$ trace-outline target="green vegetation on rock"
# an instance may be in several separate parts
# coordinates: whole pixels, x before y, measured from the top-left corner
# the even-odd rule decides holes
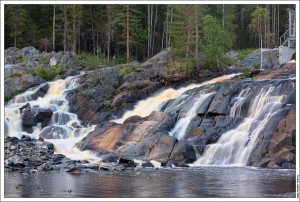
[[[62,67],[60,65],[56,65],[58,66],[48,67],[38,68],[34,70],[32,74],[35,76],[39,76],[47,81],[50,81],[54,79],[59,75],[59,71],[60,71]]]
[[[243,49],[238,51],[239,59],[242,60],[246,58],[246,56],[247,56],[253,52],[255,50],[252,48],[246,48],[248,49]]]

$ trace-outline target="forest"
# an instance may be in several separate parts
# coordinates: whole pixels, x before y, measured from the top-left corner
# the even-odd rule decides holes
[[[190,66],[201,67],[208,67],[214,65],[218,67],[226,66],[231,61],[225,60],[222,56],[226,51],[235,50],[255,49],[260,47],[271,48],[278,46],[278,38],[287,30],[288,9],[295,9],[295,5],[273,5],[269,4],[259,5],[244,4],[176,5],[81,5],[77,4],[59,5],[9,5],[5,6],[5,48],[16,47],[34,46],[41,51],[69,51],[76,54],[82,54],[86,57],[95,56],[102,59],[104,63],[112,65],[134,61],[144,61],[162,50],[170,48],[180,60],[187,71]]]

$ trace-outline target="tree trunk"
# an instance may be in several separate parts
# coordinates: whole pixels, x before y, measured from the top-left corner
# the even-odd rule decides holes
[[[129,5],[126,5],[126,49],[127,63],[129,63],[130,52],[128,51],[130,51],[129,46]]]
[[[90,4],[90,14],[92,25],[92,34],[93,48],[93,54],[95,55],[96,54],[95,41],[95,37],[94,28],[93,21],[92,8]]]
[[[72,27],[73,31],[73,38],[72,47],[72,51],[75,55],[76,53],[76,6],[74,3],[73,8],[73,29]]]
[[[148,34],[148,38],[147,43],[148,41],[147,53],[147,57],[149,60],[150,56],[150,7],[149,3],[147,7],[148,9],[148,30],[147,28]]]
[[[154,24],[152,38],[151,53],[151,57],[153,54],[153,52],[155,44],[154,42],[155,42],[156,31],[157,17],[157,5],[155,6],[156,10],[155,8]]]
[[[168,48],[170,48],[171,44],[170,46],[171,33],[171,29],[169,26],[168,39]],[[173,19],[172,15],[173,9],[174,8],[171,8],[170,15],[170,22],[172,25]]]
[[[16,34],[15,34],[14,35],[14,48],[16,48],[17,44],[17,38]],[[17,29],[15,29],[15,33],[16,33],[17,33]]]
[[[96,34],[97,32],[96,37],[97,51],[96,50],[97,54],[98,59],[99,58],[101,51],[100,49],[99,51],[99,33],[97,30]]]
[[[165,23],[164,23],[162,35],[161,46],[161,52],[163,50],[164,44],[165,28]]]
[[[107,10],[108,14],[107,12],[108,21],[108,25],[107,29],[108,27],[107,34],[107,61],[111,60],[110,59],[110,51],[111,35],[111,26],[112,22],[111,15],[111,5],[107,5]]]
[[[52,50],[55,51],[55,19],[56,15],[55,10],[55,5],[54,3],[53,17],[53,36],[52,37],[53,41],[52,46]]]
[[[80,54],[81,46],[81,41],[80,43],[81,37],[81,17],[80,20],[78,24],[78,54]]]
[[[67,9],[66,5],[63,6],[64,10],[64,27],[63,38],[64,52],[68,51],[67,50]]]
[[[189,60],[189,56],[190,42],[190,31],[189,29],[187,33],[187,37],[186,52],[186,67],[185,72],[187,76],[188,74],[188,65],[189,61],[187,60]]]
[[[169,33],[169,21],[168,23],[169,19],[169,8],[167,8],[166,24],[166,40],[165,45],[167,49],[168,47],[168,43],[169,35],[168,37]]]
[[[196,34],[195,39],[195,57],[196,69],[197,75],[200,71],[199,62],[199,37],[198,20],[198,16],[196,12],[196,17],[195,36]]]

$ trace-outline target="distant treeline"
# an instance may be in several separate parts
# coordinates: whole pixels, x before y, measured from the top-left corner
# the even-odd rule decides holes
[[[295,9],[295,5],[230,5],[226,4],[212,5],[87,5],[72,5],[5,5],[5,48],[13,46],[18,47],[33,46],[42,51],[70,51],[76,53],[87,52],[105,58],[109,61],[115,58],[123,58],[127,62],[134,60],[142,61],[169,47],[187,62],[192,57],[197,66],[199,53],[204,52],[206,59],[212,54],[219,54],[214,47],[218,46],[222,47],[220,53],[230,49],[242,49],[259,47],[259,41],[263,39],[263,47],[274,47],[278,45],[278,38],[287,28],[288,15],[287,8]],[[219,58],[209,58],[214,61]]]

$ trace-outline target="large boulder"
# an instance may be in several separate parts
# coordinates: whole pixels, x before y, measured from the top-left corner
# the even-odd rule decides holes
[[[44,139],[64,139],[69,137],[69,131],[65,128],[61,126],[48,126],[44,128],[43,129],[40,133],[39,136]]]
[[[259,142],[256,150],[251,156],[249,164],[254,166],[271,167],[295,168],[296,154],[295,155],[296,143],[296,112],[294,106],[280,111],[268,122],[267,126],[268,126]]]
[[[107,123],[98,126],[94,131],[90,133],[80,142],[76,145],[82,150],[92,150],[103,154],[112,152],[116,155],[128,159],[137,159],[145,161],[155,160],[161,162],[167,163],[169,160],[186,161],[187,155],[192,157],[188,158],[190,163],[193,156],[192,154],[192,150],[182,142],[179,142],[181,146],[177,149],[178,153],[176,153],[170,158],[173,149],[178,142],[176,138],[169,136],[167,132],[174,126],[174,121],[172,116],[162,112],[154,112],[146,118],[142,119],[137,117],[126,120],[124,124]],[[193,159],[195,161],[195,155]]]
[[[60,61],[61,64],[67,69],[73,68],[77,65],[75,65],[74,56],[73,54],[69,52],[65,52]],[[51,62],[55,63],[54,61]]]
[[[121,74],[118,68],[114,67],[109,67],[102,69],[96,71],[90,72],[80,77],[78,81],[79,87],[68,92],[67,97],[69,101],[70,107],[71,112],[77,113],[79,119],[83,120],[87,122],[94,121],[99,123],[108,116],[112,115],[104,113],[113,107],[111,101],[116,92],[116,90],[119,86]]]
[[[246,58],[242,60],[237,62],[236,67],[240,68],[242,68],[238,66],[247,67],[259,67],[260,69],[261,59],[261,53],[262,55],[262,67],[263,69],[274,68],[278,68],[280,65],[278,61],[279,57],[279,52],[278,48],[273,48],[275,49],[261,49],[263,50],[258,49],[253,52],[246,57]]]
[[[4,85],[4,93],[5,97],[10,98],[10,99],[17,94],[26,90],[32,87],[37,86],[45,82],[42,78],[38,76],[34,76],[30,74],[29,74],[19,77],[9,78],[5,80]],[[43,86],[43,88],[38,92],[37,92],[36,96],[43,94],[48,90],[47,87],[48,86]]]
[[[21,107],[20,110],[22,122],[22,125],[27,126],[35,126],[37,123],[36,119],[29,103],[27,103],[27,104]]]
[[[26,74],[26,67],[25,67],[21,64],[20,63],[16,64],[12,63],[8,63],[4,65],[4,76],[7,77],[11,76],[12,75],[22,75]]]
[[[39,51],[33,47],[31,46],[27,47],[24,48],[19,50],[18,53],[19,54],[21,54],[25,56],[33,56],[39,54]]]

